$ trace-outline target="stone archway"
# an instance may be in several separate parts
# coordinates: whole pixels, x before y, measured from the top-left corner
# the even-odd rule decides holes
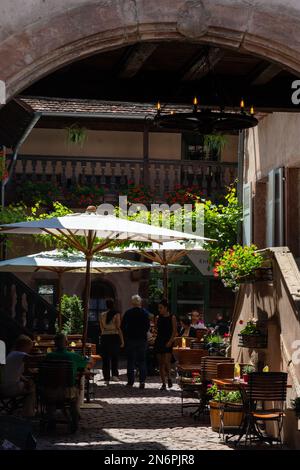
[[[173,40],[191,42],[208,43],[253,54],[278,63],[284,68],[300,73],[300,3],[296,0],[270,0],[268,4],[254,0],[211,0],[207,2],[199,0],[119,0],[52,0],[51,5],[43,0],[24,0],[21,11],[18,0],[2,0],[0,10],[0,85],[6,87],[6,101],[39,79],[68,63],[96,53],[142,41],[169,41]]]

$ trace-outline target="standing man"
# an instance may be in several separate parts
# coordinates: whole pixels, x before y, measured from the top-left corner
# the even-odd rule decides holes
[[[132,295],[132,308],[126,311],[122,320],[122,326],[127,354],[127,375],[128,381],[127,386],[132,387],[134,383],[135,371],[136,364],[139,371],[140,389],[144,389],[147,371],[146,370],[147,334],[150,328],[150,323],[149,314],[142,306],[142,298],[138,295]]]

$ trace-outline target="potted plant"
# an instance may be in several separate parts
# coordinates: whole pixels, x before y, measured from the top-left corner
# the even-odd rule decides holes
[[[241,424],[244,416],[242,399],[241,395],[239,391],[229,391],[219,390],[216,385],[212,385],[207,389],[207,394],[210,398],[209,402],[210,416],[211,426],[213,431],[219,431],[221,422],[220,417],[220,412],[224,405],[230,405],[227,410],[224,411],[224,416],[223,420],[224,424],[224,427],[239,427]]]
[[[247,365],[243,367],[242,373],[242,377],[244,381],[244,382],[248,383],[249,375],[250,374],[254,372],[255,372],[255,367],[252,365]]]
[[[215,353],[219,353],[226,345],[225,346],[224,340],[220,335],[214,334],[209,334],[204,338],[205,346],[206,344],[206,349],[208,349],[211,354]]]
[[[67,335],[72,334],[83,334],[83,312],[82,301],[78,296],[74,295],[73,296],[63,295],[61,299],[61,314],[64,321],[63,322],[62,332]]]
[[[295,399],[291,400],[291,404],[295,412],[297,418],[300,418],[300,397],[296,397]]]
[[[255,348],[267,348],[267,334],[263,332],[263,331],[258,325],[258,320],[254,318],[248,320],[245,327],[240,331],[239,338],[240,339],[239,344],[240,347]]]
[[[67,131],[67,140],[68,144],[79,145],[82,149],[87,139],[87,132],[86,128],[82,128],[77,124],[75,123],[66,129]]]

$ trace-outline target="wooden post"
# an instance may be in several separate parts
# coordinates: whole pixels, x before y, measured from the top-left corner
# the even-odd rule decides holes
[[[86,256],[86,270],[85,285],[84,294],[83,305],[84,309],[83,330],[83,345],[82,349],[83,351],[83,355],[85,354],[86,342],[87,342],[88,322],[89,304],[91,285],[91,275],[90,268],[92,256],[89,252]]]
[[[147,124],[146,123],[144,127],[143,138],[143,183],[145,186],[149,186],[150,182],[149,173],[149,128]]]
[[[59,330],[61,333],[62,327],[62,321],[61,306],[62,288],[62,272],[60,271],[58,271],[58,285],[57,292],[58,310],[58,324]]]

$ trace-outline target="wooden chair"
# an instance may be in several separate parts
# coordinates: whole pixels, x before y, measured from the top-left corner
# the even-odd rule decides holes
[[[74,432],[77,430],[79,417],[76,406],[77,396],[74,392],[73,373],[73,365],[71,361],[61,360],[55,360],[49,359],[41,363],[39,368],[38,383],[38,390],[41,414],[40,426],[43,430],[46,424],[56,424],[57,421],[68,425],[70,432]],[[66,417],[66,420],[60,421],[54,420],[53,416],[49,414],[49,408],[56,409],[61,409]]]
[[[202,363],[203,367],[202,369],[203,379],[205,382],[209,382],[213,379],[218,378],[218,365],[221,364],[229,363],[230,364],[234,364],[234,360],[235,359],[226,357],[220,356],[208,356],[204,358]]]
[[[224,361],[223,363],[217,363],[217,372],[216,370],[217,377],[215,378],[222,379],[227,379],[234,378],[234,370],[235,366],[233,362],[228,362]]]
[[[196,407],[196,410],[189,415],[193,416],[196,419],[202,411],[202,384],[193,384],[193,380],[192,375],[193,371],[198,371],[200,375],[202,360],[208,354],[208,350],[192,349],[173,349],[173,353],[177,361],[177,370],[179,377],[179,383],[181,390],[181,414],[183,415],[184,408]],[[193,402],[189,401],[193,398]],[[184,402],[186,398],[188,401]]]
[[[245,443],[247,443],[249,437],[250,444],[253,441],[252,436],[253,434],[257,440],[271,443],[275,441],[282,446],[282,432],[284,413],[284,405],[286,400],[287,386],[287,373],[281,372],[254,372],[249,375],[247,394],[247,423]],[[278,433],[277,438],[263,435],[260,425],[260,423],[273,422],[277,423]],[[268,407],[270,402],[275,402],[277,406]]]

